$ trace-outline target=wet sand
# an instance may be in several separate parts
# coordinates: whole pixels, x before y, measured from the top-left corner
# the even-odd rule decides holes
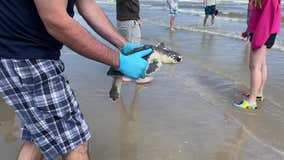
[[[175,65],[164,65],[155,76],[154,82],[146,85],[137,85],[133,83],[124,83],[120,101],[114,102],[108,98],[108,92],[111,86],[111,77],[106,76],[107,66],[92,61],[79,56],[67,48],[64,48],[62,58],[65,63],[66,71],[66,76],[70,81],[92,133],[92,138],[90,142],[90,159],[103,160],[205,160],[284,160],[284,122],[283,93],[283,88],[278,88],[273,80],[268,85],[266,100],[260,105],[260,109],[253,111],[232,108],[231,101],[240,98],[240,93],[248,88],[248,77],[244,76],[248,74],[247,63],[247,50],[245,42],[207,34],[190,32],[182,30],[177,30],[173,33],[169,32],[167,27],[160,26],[150,23],[143,23],[143,43],[154,43],[162,41],[184,55],[183,63]],[[17,136],[15,114],[1,100],[0,113],[0,151],[1,159],[9,160],[15,159],[20,147],[21,142]],[[106,8],[108,15],[115,17],[111,7]],[[270,65],[271,74],[276,74],[277,70]],[[234,78],[239,72],[242,76]],[[283,87],[283,81],[278,83]],[[283,77],[279,76],[274,78],[280,79]],[[280,55],[279,61],[284,57]],[[276,49],[270,52],[278,52]],[[80,21],[80,17],[76,17]],[[284,73],[280,71],[280,75]]]

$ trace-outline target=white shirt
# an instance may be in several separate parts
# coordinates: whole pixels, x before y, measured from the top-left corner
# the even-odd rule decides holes
[[[216,0],[204,0],[207,2],[206,5],[207,6],[216,5]]]
[[[173,9],[177,9],[178,7],[178,0],[171,0],[170,8],[171,7]]]

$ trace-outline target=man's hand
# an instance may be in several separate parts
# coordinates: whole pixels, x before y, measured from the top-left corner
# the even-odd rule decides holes
[[[207,0],[203,0],[203,7],[205,8],[207,4]]]
[[[146,76],[146,69],[148,65],[148,61],[142,58],[152,53],[153,50],[151,49],[146,49],[127,56],[126,56],[122,53],[120,53],[120,64],[118,70],[124,74],[126,76],[135,79],[141,78],[145,78]]]
[[[141,30],[142,25],[142,22],[140,18],[138,21],[137,19],[137,22]]]

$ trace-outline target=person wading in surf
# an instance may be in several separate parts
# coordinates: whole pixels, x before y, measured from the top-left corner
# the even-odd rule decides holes
[[[178,0],[167,0],[167,3],[169,7],[170,11],[169,15],[170,17],[170,31],[174,31],[174,28],[175,18],[177,14],[178,8]]]
[[[216,7],[216,0],[203,0],[203,4],[205,13],[204,21],[203,22],[203,26],[206,26],[207,20],[210,14],[211,16],[211,26],[214,26],[215,21]]]

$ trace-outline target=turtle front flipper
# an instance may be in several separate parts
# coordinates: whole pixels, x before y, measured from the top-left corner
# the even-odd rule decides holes
[[[113,80],[112,87],[109,92],[109,95],[112,100],[115,101],[119,98],[122,84],[122,76],[113,76]]]
[[[161,67],[162,63],[160,62],[156,59],[155,59],[151,61],[146,69],[146,75],[149,76],[154,73]]]

